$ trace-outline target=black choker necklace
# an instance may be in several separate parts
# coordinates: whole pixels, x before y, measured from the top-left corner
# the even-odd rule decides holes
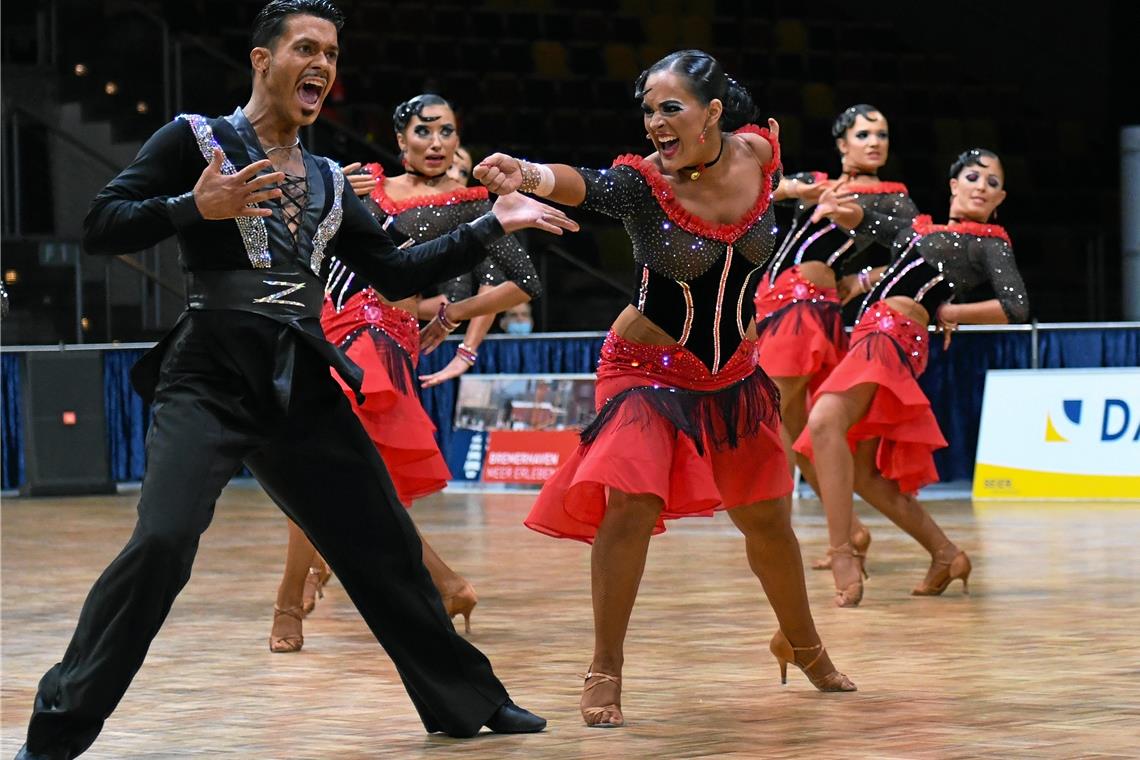
[[[846,172],[846,175],[849,180],[853,180],[857,179],[861,177],[868,177],[878,181],[877,173],[870,173],[854,171],[852,172]]]
[[[429,184],[446,178],[446,171],[436,175],[428,175],[417,170],[411,166],[406,164],[404,168],[408,174],[421,178],[428,182]]]
[[[717,157],[710,162],[705,163],[703,162],[694,167],[683,167],[682,172],[690,172],[690,179],[694,181],[698,180],[703,172],[717,163],[720,159],[722,155],[725,141],[722,135]]]

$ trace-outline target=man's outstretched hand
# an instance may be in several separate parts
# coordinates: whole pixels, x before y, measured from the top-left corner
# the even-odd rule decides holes
[[[526,228],[539,229],[559,236],[565,231],[577,232],[580,226],[562,211],[516,192],[512,192],[498,197],[492,208],[492,212],[499,221],[505,232],[509,233]]]

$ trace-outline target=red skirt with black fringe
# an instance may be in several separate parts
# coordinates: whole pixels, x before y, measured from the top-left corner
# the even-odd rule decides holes
[[[885,477],[896,482],[904,493],[913,493],[924,486],[939,480],[932,452],[948,445],[932,412],[930,403],[916,380],[926,368],[929,351],[929,342],[926,327],[915,322],[880,301],[867,308],[855,328],[849,352],[817,391],[815,398],[822,394],[842,392],[861,384],[872,383],[878,386],[867,413],[848,432],[848,439],[853,451],[859,441],[875,438],[880,440],[876,456],[877,469]],[[794,445],[794,449],[814,460],[810,431],[806,428]]]
[[[592,542],[606,510],[608,490],[655,495],[665,504],[653,533],[663,533],[666,520],[692,516],[710,516],[716,511],[787,495],[793,488],[779,435],[779,393],[772,382],[756,363],[754,341],[744,341],[718,374],[713,375],[695,355],[680,345],[655,346],[630,342],[610,332],[603,345],[596,383],[597,418],[583,432],[580,446],[543,487],[524,524],[550,536]]]
[[[436,428],[418,398],[415,368],[418,362],[419,330],[415,315],[382,303],[372,290],[355,293],[338,311],[327,299],[322,310],[321,323],[328,340],[342,348],[350,359],[363,369],[363,404],[357,403],[354,393],[337,377],[364,428],[376,446],[390,474],[401,502],[409,508],[415,499],[443,490],[451,476],[434,436]]]
[[[848,348],[848,339],[843,325],[840,302],[835,288],[822,288],[801,276],[799,267],[795,266],[780,273],[772,284],[767,273],[758,285],[755,300],[757,327],[758,360],[765,373],[772,377],[810,377],[808,390],[815,391],[842,359]]]

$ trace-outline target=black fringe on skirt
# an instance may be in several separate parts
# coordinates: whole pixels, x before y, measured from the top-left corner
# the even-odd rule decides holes
[[[792,320],[788,328],[795,336],[804,333],[804,322],[809,319],[815,322],[834,344],[838,345],[844,339],[844,327],[841,306],[834,302],[828,301],[816,302],[804,301],[797,304],[789,304],[760,321],[757,325],[758,335],[768,331],[776,331],[782,328],[785,321]],[[792,308],[801,304],[805,305],[809,308]]]
[[[877,361],[889,365],[896,360],[904,366],[911,374],[913,378],[918,376],[911,362],[906,350],[888,333],[880,332],[872,332],[861,338],[849,348],[849,353],[861,352],[865,359]]]
[[[779,423],[780,395],[777,387],[763,371],[758,368],[749,377],[723,389],[707,392],[645,386],[627,389],[607,401],[596,417],[581,433],[581,444],[590,445],[614,417],[622,404],[637,401],[642,402],[642,412],[626,424],[639,423],[645,428],[649,423],[649,415],[658,414],[693,441],[699,454],[703,455],[706,437],[715,450],[735,448],[741,439],[759,435],[762,426],[777,427]]]

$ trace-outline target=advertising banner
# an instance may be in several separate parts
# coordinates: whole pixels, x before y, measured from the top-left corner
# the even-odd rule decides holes
[[[476,375],[468,374],[461,378],[455,414],[455,439],[462,442],[463,452],[453,445],[455,459],[462,457],[461,477],[499,483],[540,484],[551,477],[560,464],[577,448],[580,430],[594,418],[594,376],[585,374],[517,375],[500,374]],[[457,461],[452,463],[453,473],[460,473]]]
[[[1106,369],[992,370],[987,373],[973,487],[975,499],[1084,499],[1097,500],[1118,499],[1140,500],[1140,368]]]

